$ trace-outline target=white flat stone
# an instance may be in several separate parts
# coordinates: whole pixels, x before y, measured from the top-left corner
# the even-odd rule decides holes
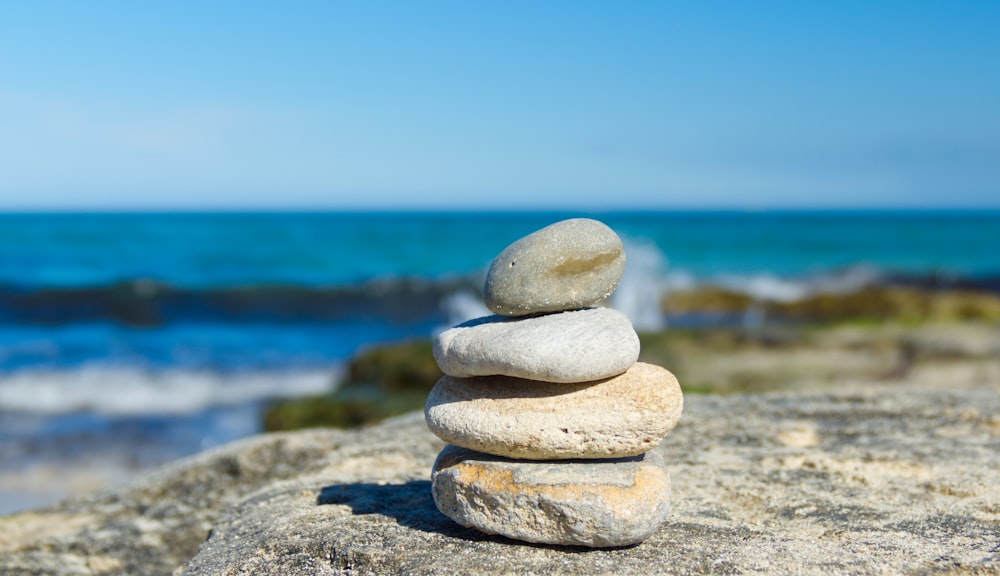
[[[555,223],[520,239],[509,246],[494,260],[488,272],[484,290],[485,303],[490,310],[498,314],[517,316],[582,308],[593,305],[611,295],[622,278],[626,262],[623,243],[616,233],[603,223],[590,219],[571,219]]]
[[[638,358],[640,347],[639,340],[627,316],[611,308],[594,308],[516,319],[500,316],[490,316],[464,323],[443,332],[435,339],[433,352],[439,366],[445,374],[458,377],[501,375],[551,382],[585,382],[620,374],[629,368]]]
[[[683,406],[682,392],[675,377],[666,369],[650,364],[638,363],[619,376],[595,382],[575,384],[554,384],[500,376],[471,378],[442,377],[429,394],[425,408],[425,419],[429,429],[442,440],[454,445],[512,458],[537,459],[608,458],[638,455],[656,447],[679,421]]]
[[[492,456],[449,445],[438,456],[432,472],[432,492],[436,506],[441,512],[460,524],[483,532],[536,543],[598,547],[612,547],[636,544],[649,537],[666,518],[669,512],[670,481],[661,459],[653,453],[626,459],[591,461],[521,461]]]

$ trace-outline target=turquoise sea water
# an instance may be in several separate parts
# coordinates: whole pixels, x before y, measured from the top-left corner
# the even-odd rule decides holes
[[[637,212],[589,214],[552,213],[0,214],[0,408],[33,411],[107,410],[111,401],[97,389],[78,395],[53,392],[47,403],[9,383],[24,371],[66,374],[82,369],[127,372],[197,371],[214,374],[254,371],[290,372],[330,369],[367,343],[428,335],[437,327],[475,312],[477,293],[489,261],[510,242],[541,227],[567,217],[588,216],[605,221],[625,239],[630,264],[616,303],[640,325],[662,326],[656,302],[671,290],[709,282],[749,292],[762,298],[793,299],[817,290],[849,290],[865,283],[903,278],[918,282],[975,283],[996,289],[1000,272],[1000,212]],[[161,403],[150,392],[150,411]]]
[[[427,336],[437,328],[479,313],[478,290],[489,261],[509,243],[541,227],[567,217],[594,217],[606,222],[624,238],[630,264],[614,305],[626,311],[640,327],[668,326],[673,319],[660,317],[657,301],[670,291],[703,283],[721,284],[765,298],[793,299],[815,291],[853,289],[870,282],[897,281],[1000,289],[1000,212],[635,212],[621,213],[0,214],[0,463],[0,468],[25,465],[35,459],[87,454],[95,450],[124,451],[133,461],[152,463],[257,431],[259,406],[265,398],[325,391],[335,384],[338,367],[360,348],[380,342]]]
[[[994,245],[1000,230],[1000,212],[956,212],[652,212],[584,214],[564,213],[298,213],[270,214],[0,214],[0,283],[21,286],[101,286],[128,279],[145,278],[185,287],[232,286],[265,283],[312,285],[348,285],[376,278],[397,277],[437,278],[475,273],[513,239],[565,217],[590,216],[601,219],[629,240],[653,243],[673,267],[704,277],[725,273],[767,273],[799,275],[866,262],[887,270],[920,273],[936,270],[962,275],[993,274],[1000,266]]]

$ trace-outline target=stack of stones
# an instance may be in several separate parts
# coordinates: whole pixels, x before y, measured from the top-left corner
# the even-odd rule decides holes
[[[429,430],[450,444],[439,454],[432,471],[432,493],[438,509],[458,523],[488,533],[536,543],[606,547],[639,544],[667,518],[671,482],[660,458],[651,452],[679,421],[683,399],[676,378],[662,367],[638,362],[639,340],[627,316],[613,309],[595,306],[614,292],[624,272],[625,256],[621,240],[608,226],[591,219],[571,219],[548,226],[511,244],[492,262],[485,284],[486,305],[497,314],[460,324],[437,336],[433,353],[444,375],[431,390],[424,411]]]

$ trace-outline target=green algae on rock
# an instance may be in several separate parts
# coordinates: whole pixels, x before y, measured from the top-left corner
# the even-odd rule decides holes
[[[1000,321],[1000,296],[991,293],[967,290],[931,290],[903,286],[881,285],[867,287],[847,293],[819,293],[788,302],[757,300],[747,294],[708,285],[694,290],[672,292],[662,299],[662,310],[670,316],[691,313],[710,313],[741,314],[753,308],[766,315],[787,320],[825,323],[866,321],[883,322],[887,321],[928,322],[981,320],[986,321]]]
[[[428,339],[374,347],[359,354],[349,363],[344,380],[332,394],[273,401],[266,407],[263,418],[264,428],[268,431],[289,430],[322,426],[351,427],[375,423],[388,417],[419,409],[423,406],[428,392],[443,374],[438,368],[431,353],[432,344]]]

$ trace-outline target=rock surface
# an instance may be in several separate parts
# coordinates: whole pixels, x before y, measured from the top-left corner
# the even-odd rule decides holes
[[[602,460],[521,461],[493,456],[449,445],[439,454],[432,471],[432,491],[437,508],[461,525],[475,528],[483,532],[538,543],[595,547],[614,547],[636,544],[647,538],[666,518],[669,511],[670,481],[661,458],[654,453],[624,459]]]
[[[431,494],[429,470],[443,444],[426,429],[420,414],[412,414],[360,431],[312,431],[263,435],[183,461],[124,489],[0,519],[0,574],[169,574],[178,567],[177,574],[466,574],[471,569],[490,574],[668,574],[760,572],[810,574],[947,573],[983,574],[1000,572],[1000,381],[997,373],[984,371],[978,389],[950,390],[893,384],[804,393],[773,393],[750,396],[687,396],[683,422],[655,452],[664,457],[672,479],[672,508],[666,523],[642,544],[630,548],[593,550],[525,544],[459,526],[436,510]]]
[[[457,378],[446,376],[438,381],[428,397],[425,409],[426,422],[432,432],[448,443],[496,455],[526,459],[608,458],[638,455],[655,447],[674,427],[680,418],[683,402],[680,386],[672,374],[662,367],[640,362],[621,375],[601,381],[577,384],[553,384],[506,377]]]
[[[582,218],[561,221],[537,231],[514,242],[496,257],[488,271],[484,291],[485,303],[490,310],[498,314],[516,316],[584,308],[607,298],[616,288],[624,272],[626,259],[622,240],[608,226],[595,220]]]
[[[444,331],[434,341],[433,354],[444,374],[459,377],[503,375],[546,382],[586,382],[621,374],[635,362],[640,352],[639,338],[626,315],[611,308],[591,308],[518,319],[490,316],[470,321]]]

